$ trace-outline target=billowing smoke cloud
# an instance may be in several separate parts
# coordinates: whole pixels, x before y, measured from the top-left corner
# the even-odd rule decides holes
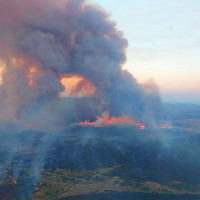
[[[17,132],[26,129],[30,129],[54,132],[65,129],[71,125],[87,122],[98,122],[98,126],[107,121],[111,123],[125,122],[129,124],[136,124],[148,126],[159,126],[164,120],[162,105],[157,87],[153,82],[143,85],[138,84],[136,79],[127,71],[122,68],[126,60],[125,52],[128,44],[122,33],[116,29],[116,24],[111,20],[109,15],[101,8],[95,5],[89,4],[83,0],[36,0],[32,1],[24,0],[0,0],[0,127],[2,142],[0,148],[3,149],[5,143],[5,159],[1,159],[0,174],[1,178],[6,169],[12,166],[13,170],[13,177],[17,180],[21,173],[20,169],[28,166],[31,170],[28,174],[31,179],[31,187],[37,186],[38,177],[46,156],[54,141],[59,138],[55,135],[42,135],[36,136],[32,133],[25,132],[23,137],[19,134],[4,134],[1,132]],[[22,152],[25,157],[17,157],[19,150],[21,153],[21,146],[27,146]],[[25,156],[36,147],[36,149],[31,158]]]
[[[126,115],[139,121],[149,124],[160,124],[163,119],[163,115],[161,101],[156,87],[152,85],[147,87],[138,84],[130,73],[122,69],[122,67],[126,60],[125,51],[127,47],[128,43],[121,32],[116,29],[116,25],[105,12],[102,8],[87,3],[83,0],[75,0],[59,1],[45,0],[41,1],[11,0],[6,1],[0,0],[0,58],[2,63],[2,83],[0,87],[0,114],[6,118],[15,120],[20,123],[31,124],[39,129],[46,129],[55,126],[63,126],[76,121],[91,120],[104,112],[109,112],[111,116],[118,117],[122,115]],[[82,81],[73,86],[73,90],[68,92],[72,97],[79,97],[72,100],[67,100],[64,104],[61,95],[66,89],[61,80],[70,75],[83,77]],[[84,85],[88,90],[93,89],[93,93],[88,95],[81,94],[84,100],[80,100],[80,93],[84,93]],[[66,81],[66,83],[70,89],[70,81]]]

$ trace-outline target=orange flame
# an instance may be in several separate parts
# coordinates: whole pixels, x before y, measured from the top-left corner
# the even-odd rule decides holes
[[[6,63],[0,60],[0,86],[3,85],[3,75],[6,67]]]
[[[167,129],[167,126],[163,125],[164,126],[160,126],[160,129]]]
[[[34,87],[35,83],[34,79],[35,77],[35,75],[40,76],[42,76],[42,71],[40,71],[37,65],[33,65],[35,66],[31,66],[29,69],[28,74],[29,82],[29,86]]]
[[[80,122],[79,125],[95,125],[95,122],[83,121],[85,122]]]
[[[17,182],[14,178],[13,181],[16,185],[17,183]]]
[[[64,91],[60,93],[60,96],[63,97],[86,97],[93,96],[95,92],[95,88],[93,84],[88,80],[82,76],[77,74],[63,74],[65,75],[61,75],[61,79],[60,82],[64,87]]]
[[[143,125],[140,125],[140,129],[143,130],[147,128]]]
[[[103,127],[105,125],[109,125],[113,124],[114,125],[121,124],[125,124],[134,125],[138,127],[142,130],[146,129],[145,125],[142,124],[131,119],[127,116],[117,117],[119,118],[111,117],[111,119],[108,112],[104,112],[101,117],[98,116],[96,121],[94,122],[86,121],[78,123],[78,125],[93,126],[93,125],[97,127]]]
[[[12,58],[11,59],[11,63],[13,67],[21,67],[25,64],[25,60],[24,60],[20,58],[14,57]]]

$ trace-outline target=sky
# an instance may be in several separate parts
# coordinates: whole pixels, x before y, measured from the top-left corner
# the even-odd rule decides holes
[[[105,8],[106,11],[110,14],[112,19],[116,22],[119,30],[123,31],[124,35],[129,40],[129,46],[127,50],[127,61],[124,67],[132,73],[139,82],[143,83],[151,79],[155,81],[159,87],[163,101],[168,102],[181,102],[200,103],[200,0],[115,0],[91,0]]]

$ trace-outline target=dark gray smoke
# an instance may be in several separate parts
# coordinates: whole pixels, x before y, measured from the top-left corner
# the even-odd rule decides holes
[[[0,130],[6,132],[16,132],[25,129],[45,130],[52,133],[58,130],[62,130],[75,123],[86,120],[94,120],[104,112],[108,112],[111,117],[127,116],[146,125],[157,126],[163,123],[164,117],[162,105],[157,87],[152,83],[144,85],[140,85],[134,77],[127,71],[123,69],[123,65],[126,61],[126,57],[125,53],[128,43],[121,32],[116,29],[116,25],[105,11],[98,6],[90,4],[82,0],[36,0],[32,1],[24,0],[0,0],[0,119]],[[52,137],[42,136],[42,141],[38,144],[35,138],[26,139],[18,138],[17,134],[7,137],[1,134],[6,141],[8,156],[5,162],[0,168],[0,176],[11,164],[13,167],[13,176],[16,180],[20,174],[20,169],[25,167],[27,161],[30,165],[30,176],[34,177],[31,182],[33,186],[37,186],[37,181],[35,177],[40,174],[40,170],[53,141]],[[61,81],[64,76],[74,76],[83,77],[79,84],[75,85],[69,93],[68,97],[62,98],[60,94],[66,90]],[[17,158],[17,153],[22,143],[29,146],[29,149],[35,148],[37,150],[30,161],[29,158]],[[89,95],[84,95],[80,98],[80,93],[95,87],[95,91]],[[78,98],[75,94],[79,94]],[[69,81],[68,86],[71,86]]]
[[[160,124],[163,119],[163,114],[161,102],[158,91],[151,85],[152,90],[147,90],[141,84],[140,86],[130,73],[122,69],[122,67],[126,60],[125,50],[126,50],[128,43],[121,32],[116,29],[116,25],[102,8],[89,4],[82,0],[55,1],[49,0],[41,1],[37,0],[33,2],[22,0],[10,0],[6,1],[0,0],[1,9],[0,34],[1,39],[0,56],[2,61],[6,66],[3,73],[3,84],[0,88],[0,113],[6,118],[18,120],[21,123],[33,124],[38,129],[48,130],[49,126],[64,125],[74,122],[74,114],[79,121],[95,119],[96,115],[108,111],[111,116],[117,117],[123,115],[127,115],[132,118],[147,124]],[[73,100],[75,103],[74,111],[71,111],[71,105],[62,105],[59,94],[65,90],[59,79],[65,74],[78,74],[90,81],[95,88],[95,92],[92,98],[87,100],[94,106],[88,105],[87,101],[79,101],[77,97]],[[30,77],[30,71],[32,66],[37,66],[37,73],[34,71]],[[35,83],[30,87],[30,78]],[[79,90],[80,85],[74,90]],[[19,59],[25,61],[20,63]],[[13,58],[18,60],[14,62]]]

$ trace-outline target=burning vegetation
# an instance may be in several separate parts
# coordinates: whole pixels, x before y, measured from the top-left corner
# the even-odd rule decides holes
[[[102,127],[108,125],[134,125],[138,127],[142,130],[146,129],[145,125],[142,124],[138,122],[136,122],[128,117],[129,116],[124,116],[116,118],[114,117],[110,117],[109,113],[108,112],[104,112],[101,116],[102,117],[97,116],[97,120],[93,122],[87,121],[82,122],[78,123],[78,125],[89,126]]]
[[[23,122],[22,124],[30,124],[38,130],[50,130],[58,124],[63,127],[75,123],[76,115],[80,121],[88,121],[88,124],[94,116],[94,112],[98,117],[101,113],[108,112],[112,116],[123,116],[116,118],[112,117],[105,123],[112,124],[134,124],[144,129],[144,125],[136,123],[141,121],[147,124],[152,124],[159,127],[165,119],[162,109],[162,105],[157,88],[154,84],[140,85],[137,81],[130,73],[122,69],[126,59],[125,51],[128,43],[121,32],[116,29],[116,25],[104,11],[96,5],[90,4],[83,0],[63,0],[61,4],[51,0],[29,2],[22,0],[11,4],[0,1],[1,11],[0,18],[4,19],[0,24],[0,35],[1,39],[0,46],[0,115],[9,120],[17,120]],[[74,105],[73,110],[68,108],[72,105],[64,106],[60,103],[63,98],[73,98]],[[92,106],[82,104],[77,98],[93,98],[95,100]],[[48,109],[53,106],[55,109]],[[131,120],[135,118],[137,122]]]
[[[119,126],[126,124],[136,126],[143,130],[147,127],[160,127],[166,120],[157,86],[153,84],[146,86],[139,84],[132,74],[122,68],[126,60],[125,52],[128,46],[127,41],[106,12],[98,6],[83,0],[64,0],[60,1],[50,0],[36,0],[32,1],[22,0],[15,1],[9,0],[0,0],[0,116],[0,122],[4,128],[2,132],[8,133],[29,130],[34,130],[55,133],[70,129],[71,125],[90,125],[98,127],[109,125]],[[31,150],[24,155],[34,156],[26,159],[30,162],[30,171],[31,177],[41,176],[40,170],[53,142],[59,140],[57,133],[54,137],[46,136],[42,140],[34,140],[34,134],[28,139],[30,147],[36,147],[35,155]],[[7,164],[1,169],[2,173],[11,165],[16,152],[20,152],[23,142],[17,135],[14,139],[10,136],[8,146],[9,152],[5,162]],[[18,174],[25,161],[20,157],[13,169],[13,174]],[[37,189],[39,179],[31,178],[32,190]],[[12,180],[15,183],[18,178]]]

